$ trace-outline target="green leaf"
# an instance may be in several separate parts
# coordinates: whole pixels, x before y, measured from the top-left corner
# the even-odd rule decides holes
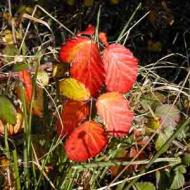
[[[173,133],[173,130],[169,128],[166,128],[162,133],[162,130],[159,134],[155,144],[155,148],[158,152],[160,149],[170,137]],[[163,154],[166,150],[167,152],[168,147],[167,147],[162,151]]]
[[[155,186],[151,183],[149,182],[139,182],[135,183],[135,189],[133,190],[156,190]]]
[[[16,63],[18,64],[14,64],[13,67],[13,71],[17,71],[16,72],[24,70],[29,68],[28,64],[24,63]]]
[[[184,165],[180,165],[178,166],[173,170],[177,173],[178,171],[178,173],[185,174],[187,171],[185,166]]]
[[[148,111],[150,106],[152,109],[153,110],[163,102],[164,102],[165,98],[165,96],[160,93],[156,92],[153,94],[151,93],[145,94],[142,96],[140,101],[141,105],[145,111]]]
[[[15,124],[16,122],[16,113],[17,113],[15,108],[9,99],[4,96],[1,95],[0,98],[0,121],[1,119],[4,123]]]
[[[186,166],[190,166],[190,154],[189,153],[185,153],[182,159],[183,164],[188,165]]]
[[[3,55],[4,53],[7,57],[6,58],[6,62],[4,63],[9,62],[15,61],[15,56],[17,56],[18,52],[18,48],[13,44],[9,44],[11,45],[7,45],[3,50]]]
[[[172,181],[170,188],[171,189],[173,190],[180,189],[183,187],[185,182],[184,175],[178,172],[177,171]]]
[[[156,171],[156,184],[157,190],[165,190],[169,188],[171,183],[170,182],[170,173],[171,172],[162,170],[160,171]]]

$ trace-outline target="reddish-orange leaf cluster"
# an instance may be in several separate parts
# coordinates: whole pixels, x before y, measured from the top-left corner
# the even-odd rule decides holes
[[[124,97],[122,93],[126,93],[131,89],[137,78],[138,62],[131,51],[122,45],[118,44],[113,44],[109,45],[106,34],[104,33],[99,33],[99,39],[105,47],[101,58],[101,52],[97,44],[93,39],[95,32],[95,28],[90,24],[86,30],[77,34],[76,37],[70,39],[61,47],[59,56],[61,62],[70,64],[70,76],[79,81],[89,90],[92,97],[97,96],[101,93],[101,90],[104,84],[107,91],[98,97],[96,104],[98,114],[102,120],[102,122],[105,126],[105,131],[103,129],[101,124],[94,121],[84,121],[89,113],[85,102],[74,103],[69,101],[64,105],[62,115],[61,113],[63,128],[58,121],[57,128],[58,134],[62,137],[68,134],[65,146],[65,151],[69,159],[76,161],[85,161],[99,154],[107,144],[107,138],[105,133],[117,137],[122,137],[128,134],[131,126],[134,114],[130,109],[128,101]]]

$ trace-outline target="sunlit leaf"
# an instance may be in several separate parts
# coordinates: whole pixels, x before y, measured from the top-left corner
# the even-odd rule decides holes
[[[125,93],[129,91],[132,87],[135,82],[137,77],[138,65],[138,60],[134,57],[132,52],[128,49],[121,45],[117,44],[113,44],[106,47],[103,53],[103,59],[106,77],[105,79],[105,83],[108,91],[117,91],[123,93]]]
[[[40,86],[44,87],[44,86],[48,85],[49,81],[49,77],[47,72],[43,71],[39,71],[37,74],[37,81],[40,85]]]
[[[105,125],[108,132],[112,135],[117,137],[121,137],[127,134],[128,134],[130,128],[132,123],[134,113],[130,110],[128,101],[126,100],[122,94],[115,92],[109,92],[111,93],[106,93],[100,96],[99,97],[96,104],[97,110],[98,115],[101,117]]]
[[[9,45],[14,44],[13,36],[12,31],[7,29],[8,30],[4,30],[1,35],[2,35],[2,40],[4,43]],[[19,34],[16,30],[15,35],[15,36],[17,39],[21,39],[21,37],[20,32]]]
[[[101,124],[99,124],[93,121],[87,121],[74,130],[71,134],[66,141],[65,146],[65,150],[67,155],[69,159],[76,161],[85,161],[96,156],[97,155],[104,149],[107,144],[107,140],[104,129],[102,128]]]
[[[8,124],[3,123],[0,119],[0,134],[2,134],[3,136],[5,129],[6,126],[7,134],[11,136],[16,134],[21,131],[23,127],[22,122],[23,124],[23,117],[22,113],[17,112],[16,115],[16,123],[14,124],[6,123]]]
[[[78,80],[84,84],[89,90],[92,96],[94,96],[99,92],[104,81],[104,70],[102,60],[97,45],[93,41],[88,38],[81,37],[77,37],[70,40],[64,45],[62,47],[60,51],[60,57],[61,61],[71,63],[71,67],[70,72],[72,77]]]
[[[63,137],[67,135],[71,134],[72,131],[77,127],[86,119],[89,114],[89,108],[85,102],[73,101],[69,100],[64,104],[62,113],[60,115],[62,120],[62,124],[59,118],[56,124],[56,128],[57,132],[60,137]]]
[[[19,71],[18,74],[20,80],[22,81],[25,88],[26,103],[29,104],[30,104],[32,97],[33,86],[32,85],[32,80],[30,72],[26,70],[21,70],[23,71]]]
[[[0,98],[0,120],[4,123],[15,124],[16,122],[16,113],[17,113],[15,108],[14,106],[9,99],[4,96],[1,95]]]
[[[172,190],[176,190],[180,189],[184,186],[185,182],[185,179],[183,174],[182,173],[176,172],[173,178],[170,188]]]
[[[157,107],[155,111],[155,115],[159,117],[160,119],[160,123],[163,127],[167,128],[168,127],[175,128],[177,125],[180,119],[180,112],[176,106],[171,104],[172,105],[168,104],[164,104],[162,105]]]
[[[80,37],[76,37],[74,38],[73,38],[67,41],[66,43],[62,44],[62,46],[60,50],[59,57],[61,62],[66,63],[72,63],[72,62],[80,51],[81,51],[81,48],[90,42],[92,42],[87,38]]]
[[[90,97],[90,93],[88,89],[79,81],[75,79],[71,78],[70,78],[63,80],[59,82],[59,84],[60,94],[66,96],[68,98],[78,101],[84,101],[89,99]]]
[[[0,165],[2,170],[7,170],[9,168],[10,164],[9,159],[4,155],[0,155]]]
[[[136,183],[135,184],[135,189],[133,190],[156,190],[155,186],[153,186],[155,185],[149,182],[138,182]]]

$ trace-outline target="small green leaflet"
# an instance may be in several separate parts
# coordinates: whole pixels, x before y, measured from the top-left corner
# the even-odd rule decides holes
[[[0,121],[1,119],[4,123],[15,124],[16,122],[16,110],[14,106],[9,99],[4,96],[1,95],[0,98]]]
[[[151,183],[149,182],[138,182],[136,183],[135,184],[135,188],[132,189],[136,190],[156,190],[155,186]]]
[[[160,132],[156,141],[155,146],[155,148],[158,152],[160,149],[171,136],[173,134],[173,130],[170,128],[166,128],[165,130]],[[167,150],[166,148],[164,151],[163,149],[163,153]]]

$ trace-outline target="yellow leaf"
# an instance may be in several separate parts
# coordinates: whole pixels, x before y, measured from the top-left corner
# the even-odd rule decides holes
[[[87,6],[92,6],[94,2],[94,0],[84,0],[84,5]]]
[[[3,31],[1,35],[2,39],[2,40],[4,43],[9,45],[14,44],[13,36],[12,31],[7,29],[8,30]],[[20,40],[22,37],[20,33],[19,32],[15,32],[15,37]]]
[[[72,78],[68,78],[68,79],[63,80],[59,82],[59,84],[60,94],[66,96],[68,98],[78,101],[84,101],[89,99],[90,97],[90,93],[88,89],[83,85],[85,84],[83,84],[77,80]]]
[[[111,3],[113,4],[117,4],[121,1],[119,0],[111,0]]]
[[[48,85],[49,81],[49,77],[47,72],[43,71],[39,71],[37,74],[37,80],[41,87],[44,87]]]

